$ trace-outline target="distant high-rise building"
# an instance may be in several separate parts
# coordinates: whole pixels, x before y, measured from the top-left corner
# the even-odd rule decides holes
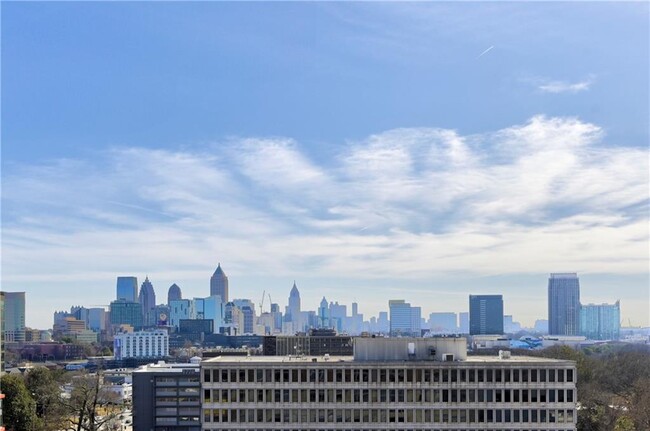
[[[246,334],[254,334],[255,313],[255,309],[254,304],[250,299],[234,299],[233,301],[236,306],[241,310],[244,318],[244,326],[241,330],[241,335]]]
[[[328,303],[325,297],[323,296],[318,310],[319,326],[321,328],[329,328],[329,310]]]
[[[116,299],[118,300],[123,299],[127,301],[134,302],[138,302],[138,286],[137,277],[129,276],[122,277],[117,277],[116,294]]]
[[[288,305],[286,310],[285,317],[286,321],[295,321],[299,320],[300,316],[301,308],[301,301],[300,294],[294,281],[288,300]]]
[[[460,312],[459,315],[459,333],[464,334],[469,334],[469,312]]]
[[[170,287],[168,291],[168,295],[167,302],[168,306],[172,301],[181,300],[182,298],[182,293],[180,288],[177,284],[173,283]]]
[[[517,333],[517,332],[521,331],[521,325],[520,323],[513,320],[513,316],[511,315],[504,315],[504,320],[503,324],[504,328],[504,333],[511,334]]]
[[[110,322],[112,326],[127,325],[131,326],[135,329],[138,330],[142,328],[143,324],[143,318],[142,307],[139,302],[133,302],[122,299],[120,300],[112,301],[110,304]]]
[[[378,313],[377,322],[377,328],[378,332],[383,333],[389,333],[390,331],[390,324],[388,312],[384,311],[382,311]]]
[[[548,282],[548,309],[549,335],[579,335],[580,331],[580,289],[578,277],[576,273],[551,273]]]
[[[217,268],[213,274],[210,280],[210,296],[219,295],[224,303],[229,302],[229,289],[228,278],[223,271],[219,263]]]
[[[96,332],[100,332],[106,329],[106,310],[103,308],[88,308],[86,316],[86,324],[88,328]]]
[[[148,326],[152,326],[156,324],[156,316],[153,315],[153,310],[156,306],[156,302],[154,289],[152,284],[146,276],[146,280],[142,283],[139,296],[139,302],[142,306],[143,320],[143,325]]]
[[[21,342],[25,341],[25,292],[4,292],[4,300],[3,321],[5,341],[10,341]]]
[[[171,301],[169,305],[170,311],[169,321],[168,325],[174,327],[178,329],[180,326],[180,321],[187,319],[197,319],[197,314],[195,308],[195,301],[188,299],[183,299],[179,300]]]
[[[503,334],[503,299],[502,295],[469,295],[469,315],[470,335],[488,335]]]
[[[411,307],[410,303],[407,303],[403,300],[389,300],[390,326],[390,336],[421,336],[421,307]]]
[[[225,329],[229,335],[239,335],[243,334],[245,325],[245,317],[241,309],[235,305],[235,303],[231,301],[224,305],[224,325]]]
[[[432,333],[443,334],[455,333],[457,330],[457,317],[456,313],[450,312],[435,312],[430,314],[428,323],[430,329]]]
[[[582,305],[580,311],[580,323],[581,335],[593,340],[616,340],[620,338],[620,302],[618,301],[614,304],[594,304]]]
[[[544,319],[537,319],[535,322],[534,326],[534,330],[542,334],[548,334],[548,320]]]

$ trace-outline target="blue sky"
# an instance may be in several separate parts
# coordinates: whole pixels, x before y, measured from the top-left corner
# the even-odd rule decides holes
[[[265,288],[282,305],[295,278],[307,309],[316,309],[321,296],[348,303],[356,299],[367,315],[386,309],[388,299],[401,298],[422,306],[424,315],[434,311],[466,311],[468,293],[504,293],[506,312],[527,324],[546,315],[546,280],[549,272],[577,271],[581,277],[583,302],[612,302],[620,297],[625,321],[648,326],[648,118],[649,35],[647,3],[2,3],[2,289],[28,291],[28,325],[50,327],[52,311],[74,305],[106,304],[113,298],[116,275],[150,276],[160,300],[174,281],[187,297],[207,295],[209,277],[219,260],[230,277],[232,295],[257,300]]]

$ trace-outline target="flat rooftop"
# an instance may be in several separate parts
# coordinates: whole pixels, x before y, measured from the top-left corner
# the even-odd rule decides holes
[[[170,372],[183,373],[184,370],[194,370],[198,371],[201,366],[197,363],[153,363],[145,365],[131,371],[135,373],[150,372]]]
[[[537,363],[541,364],[546,363],[572,363],[572,361],[529,356],[512,356],[508,359],[500,359],[496,356],[469,356],[466,360],[454,361],[410,360],[399,360],[389,361],[375,360],[363,361],[355,360],[353,356],[330,356],[328,360],[321,356],[219,356],[203,360],[201,364],[210,363],[259,363],[263,364],[286,363],[342,363],[384,363],[388,364],[393,363],[423,363],[440,365],[441,364],[457,365],[461,364],[496,363]]]

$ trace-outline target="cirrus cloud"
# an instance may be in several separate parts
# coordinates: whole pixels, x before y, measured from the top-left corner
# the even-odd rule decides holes
[[[494,132],[464,136],[453,130],[425,128],[389,130],[349,144],[331,160],[311,160],[298,142],[283,138],[237,138],[205,148],[179,151],[138,148],[113,148],[90,160],[58,160],[40,164],[7,166],[3,175],[3,287],[66,282],[75,279],[97,284],[123,273],[144,271],[171,279],[202,280],[217,260],[233,262],[231,271],[242,274],[275,274],[372,279],[432,280],[443,274],[463,273],[481,276],[509,273],[544,273],[561,269],[592,273],[647,274],[648,244],[648,149],[608,145],[602,128],[575,118],[551,118],[537,116],[522,124]]]

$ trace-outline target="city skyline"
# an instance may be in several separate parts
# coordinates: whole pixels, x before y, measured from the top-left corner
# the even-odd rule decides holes
[[[323,296],[347,304],[357,301],[365,316],[387,310],[387,300],[401,298],[421,308],[423,313],[466,310],[467,296],[496,293],[504,296],[504,312],[528,326],[545,315],[548,273],[579,272],[584,303],[620,303],[621,320],[634,325],[649,326],[648,213],[649,73],[647,3],[362,4],[106,3],[9,3],[3,5],[2,18],[2,290],[27,292],[27,326],[49,327],[51,312],[80,302],[107,305],[114,293],[116,275],[149,276],[162,301],[170,284],[178,283],[185,297],[205,297],[216,263],[226,265],[231,298],[250,298],[255,304],[266,290],[282,307],[294,279],[298,283],[304,308],[316,310]]]
[[[351,308],[348,318],[358,312],[364,317],[364,322],[368,322],[372,318],[377,318],[381,313],[390,314],[391,303],[403,303],[408,300],[414,304],[405,303],[407,307],[412,305],[420,317],[417,321],[422,321],[422,329],[428,329],[428,324],[424,323],[428,314],[441,314],[450,313],[457,316],[457,323],[459,327],[463,327],[461,314],[465,313],[468,317],[471,313],[471,306],[466,305],[469,296],[470,305],[473,297],[497,297],[502,298],[503,295],[475,295],[471,293],[467,294],[461,292],[457,294],[465,296],[465,307],[444,309],[438,308],[428,309],[426,305],[412,299],[405,299],[397,294],[388,299],[374,311],[368,311],[363,301],[355,300],[348,302],[333,297],[327,303],[328,307],[334,303],[337,308],[340,304],[345,309],[349,304]],[[302,306],[301,294],[297,288],[297,284],[294,279],[288,296],[277,300],[273,300],[273,303],[278,305],[280,310],[285,310],[285,314],[290,315],[289,311],[292,307],[291,300],[297,298],[293,306],[299,310],[311,312],[320,317],[322,304],[325,298],[321,298],[317,306],[312,307],[311,303]],[[531,322],[520,317],[526,315],[517,309],[514,314],[503,311],[508,309],[508,299],[503,297],[501,308],[503,317],[508,316],[512,320],[513,318],[524,327],[531,329],[536,326],[537,321],[549,319],[550,307],[545,308],[547,314],[533,315]],[[134,276],[116,276],[117,294],[113,293],[113,297],[108,300],[107,304],[88,304],[82,301],[73,305],[74,308],[79,306],[88,308],[99,307],[109,311],[112,301],[120,302],[120,286],[125,279],[138,279]],[[248,301],[253,305],[255,316],[259,317],[262,312],[268,312],[271,307],[271,303],[265,299],[271,294],[270,299],[279,297],[277,295],[273,295],[274,291],[264,291],[265,298],[264,308],[259,310],[259,304],[254,297],[239,296],[234,302]],[[134,303],[140,306],[140,310],[144,309],[142,303],[142,291],[146,285],[150,289],[147,293],[155,298],[155,290],[147,275],[142,285],[140,297]],[[212,285],[208,282],[207,292],[200,292],[195,295],[188,296],[187,299],[194,299],[203,300],[205,295],[211,294]],[[621,326],[635,326],[630,319],[621,314],[620,319]],[[30,325],[27,317],[25,327],[42,329],[49,328],[48,323],[42,326]],[[161,290],[166,292],[170,289],[181,289],[177,284],[173,283],[169,288],[162,286]],[[547,282],[559,275],[569,275],[576,276],[576,274],[558,274],[550,273],[547,277]],[[229,279],[219,263],[218,268],[219,273],[226,279]],[[155,305],[163,306],[168,304],[163,297]],[[615,300],[603,301],[601,305],[606,306]],[[70,308],[70,303],[61,307],[62,311]],[[41,316],[44,322],[48,321],[48,316]],[[616,299],[616,307],[620,307],[620,300]],[[595,306],[592,301],[584,306]],[[25,292],[5,292],[10,294],[23,293]],[[545,292],[545,298],[550,297],[549,292]],[[147,313],[140,311],[144,317]],[[51,312],[58,312],[58,308]],[[227,301],[221,301],[225,305]],[[28,318],[29,312],[25,312]]]

